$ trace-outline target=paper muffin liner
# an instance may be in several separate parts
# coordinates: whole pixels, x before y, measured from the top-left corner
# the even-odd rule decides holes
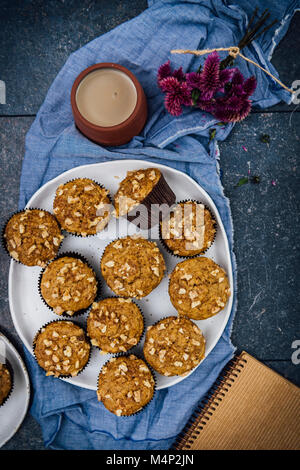
[[[185,203],[192,202],[198,204],[202,204],[206,210],[208,210],[214,223],[215,233],[210,247],[208,247],[194,255],[183,255],[175,254],[169,247],[162,236],[161,222],[160,224],[159,222],[159,238],[162,245],[167,251],[170,254],[180,259],[189,259],[197,257],[202,255],[206,253],[210,248],[213,244],[215,240],[218,228],[216,219],[210,208],[199,200],[187,199],[186,200],[182,200],[176,203],[175,207],[176,206],[181,203]]]
[[[24,212],[28,210],[37,210],[45,212],[49,214],[54,218],[58,225],[62,236],[62,231],[63,231],[59,222],[56,218],[54,214],[44,209],[37,207],[30,207],[32,208],[27,208],[13,212],[7,220],[2,228],[1,233],[1,242],[2,246],[9,257],[17,263],[24,266],[33,267],[41,267],[37,265],[31,265],[33,266],[26,265],[20,261],[12,257],[7,247],[7,245],[5,237],[4,238],[6,228],[8,223],[14,215],[16,215]],[[63,238],[57,248],[57,252],[58,253],[61,247],[63,240]],[[54,257],[44,262],[47,263],[51,261],[54,260],[57,255],[56,253]]]
[[[66,183],[61,183],[64,185],[68,183],[83,179],[88,179],[94,183],[102,189],[106,191],[108,191],[107,196],[109,200],[112,209],[110,212],[110,216],[111,218],[113,208],[113,204],[111,195],[107,188],[102,184],[98,182],[91,178],[81,177],[83,178],[74,178],[65,182]],[[84,239],[97,236],[97,234],[101,232],[97,232],[94,234],[88,234],[85,236],[81,235],[83,234],[79,232],[72,232],[62,227],[62,231],[69,235],[71,235],[80,238],[84,238]],[[54,201],[56,197],[56,191],[55,194],[53,201],[53,205],[54,205]],[[109,224],[110,218],[109,219],[107,224],[104,228]]]
[[[160,179],[147,196],[134,208],[126,214],[127,219],[136,225],[141,229],[149,229],[153,226],[159,224],[160,220],[165,218],[169,212],[171,207],[176,201],[176,195],[166,181],[162,173],[161,174]],[[155,215],[152,206],[153,204],[158,205],[166,204],[170,209],[165,209],[162,213],[160,212]],[[147,210],[147,217],[144,217],[143,210],[139,216],[135,215],[140,205],[146,206]],[[153,213],[155,216],[153,218]]]
[[[52,376],[50,377],[59,378],[74,378],[76,377],[84,371],[89,364],[91,356],[92,346],[91,344],[85,328],[84,326],[76,322],[66,319],[56,319],[58,320],[53,320],[48,322],[41,326],[39,330],[36,333],[33,340],[32,345],[33,354],[36,361],[41,370],[42,370],[46,373],[47,371],[42,367],[39,364],[35,354],[36,341],[38,336],[42,331],[42,329],[53,323],[62,322],[66,322],[67,321],[72,323],[78,326],[82,329],[84,333],[85,339],[88,343],[90,346],[89,354],[88,359],[86,363],[78,373],[75,377],[70,374],[63,374],[59,375],[59,377]]]
[[[97,300],[100,296],[101,288],[101,283],[92,267],[85,257],[79,253],[70,251],[71,252],[65,252],[58,255],[45,266],[40,273],[38,281],[38,290],[40,297],[43,302],[47,307],[49,309],[56,315],[61,318],[66,317],[63,319],[71,319],[78,316],[83,314],[89,311],[93,302]],[[50,264],[55,261],[64,257],[70,257],[78,259],[85,263],[93,272],[95,276],[97,284],[97,291],[95,295],[95,299],[91,303],[89,306],[84,309],[81,309],[74,312],[73,315],[69,315],[66,313],[59,315],[55,313],[53,307],[50,306],[42,296],[41,287],[42,278],[45,271]]]
[[[131,302],[137,306],[141,314],[143,322],[143,329],[140,337],[136,345],[131,346],[131,347],[124,352],[125,351],[113,352],[108,352],[104,354],[109,354],[114,356],[117,357],[121,355],[126,355],[127,353],[131,354],[133,353],[129,353],[140,344],[145,332],[145,317],[143,312],[140,306],[131,298],[130,297]],[[123,298],[124,300],[128,300],[130,299],[125,297],[119,296],[108,296],[106,297],[97,299],[92,303],[102,301],[102,300],[118,298]],[[103,350],[99,346],[95,345],[91,345],[96,348],[102,353]],[[88,315],[88,317],[92,309],[92,305],[89,309]],[[89,336],[90,340],[92,340],[91,336],[90,338]],[[87,334],[89,337],[88,333]]]
[[[102,365],[100,372],[98,375],[97,382],[97,390],[98,392],[99,384],[99,380],[101,373],[102,369],[110,362],[112,358],[129,357],[130,355],[134,355],[137,358],[142,360],[146,365],[149,369],[154,381],[153,397],[152,395],[152,397],[147,404],[146,404],[139,410],[129,415],[124,415],[118,416],[116,415],[105,407],[102,401],[101,402],[106,410],[110,413],[118,417],[119,418],[129,418],[133,416],[135,416],[143,412],[146,408],[152,401],[155,395],[157,387],[157,381],[155,375],[154,370],[145,359],[141,354],[135,354],[128,352],[122,354],[111,357]]]
[[[203,337],[205,342],[204,347],[205,345],[204,352],[204,356],[199,362],[196,366],[193,367],[189,370],[180,375],[181,374],[166,376],[158,371],[146,361],[149,366],[159,374],[165,377],[183,377],[188,374],[196,368],[199,364],[205,357],[206,341],[206,339],[204,335],[202,330],[196,325],[195,320],[192,319],[178,314],[178,316],[174,315],[164,316],[151,325],[148,326],[154,327],[155,326],[162,321],[171,317],[176,318],[184,318],[191,321],[193,324],[197,326],[202,334]],[[145,337],[145,343],[146,341],[146,336]],[[147,329],[146,331],[146,335],[147,335]]]
[[[0,403],[0,408],[7,402],[11,395],[13,391],[14,387],[14,373],[13,368],[11,364],[7,359],[4,365],[5,365],[9,371],[11,378],[11,386],[10,390],[8,394],[1,404]]]

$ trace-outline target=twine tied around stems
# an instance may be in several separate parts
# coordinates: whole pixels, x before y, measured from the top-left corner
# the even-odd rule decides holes
[[[211,49],[195,50],[181,49],[171,50],[170,52],[173,54],[191,54],[200,56],[214,52],[223,51],[228,51],[230,56],[235,59],[239,56],[246,61],[253,64],[274,79],[278,84],[289,92],[293,94],[296,92],[291,90],[272,74],[267,70],[259,65],[259,64],[243,55],[240,51],[240,48],[236,46],[231,46],[229,47],[223,47]]]

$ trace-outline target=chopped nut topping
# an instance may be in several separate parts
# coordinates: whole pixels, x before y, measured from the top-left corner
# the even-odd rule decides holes
[[[114,261],[109,261],[105,263],[105,266],[109,267],[113,267],[115,265]]]
[[[191,280],[193,276],[189,274],[185,273],[181,276],[181,279],[186,279],[187,281]]]
[[[183,363],[179,361],[175,361],[177,362],[174,362],[174,365],[177,367],[182,367],[183,365]]]
[[[65,350],[64,351],[64,355],[68,357],[71,357],[72,353],[72,350],[70,346],[66,346]]]
[[[219,271],[219,269],[216,269],[212,271],[211,272],[210,274],[213,276],[216,276]]]

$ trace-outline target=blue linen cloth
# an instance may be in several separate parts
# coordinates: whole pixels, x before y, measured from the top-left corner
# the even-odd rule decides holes
[[[233,251],[233,231],[229,203],[223,193],[219,172],[217,140],[224,140],[232,129],[232,124],[217,127],[215,118],[199,110],[185,110],[182,116],[175,118],[166,113],[163,106],[163,97],[156,83],[157,68],[170,58],[173,67],[183,66],[184,71],[195,70],[204,59],[188,55],[170,55],[170,50],[179,48],[198,49],[237,45],[244,32],[248,18],[260,1],[191,0],[187,1],[173,0],[165,1],[149,0],[149,8],[137,17],[94,40],[71,55],[53,83],[26,138],[26,151],[22,170],[19,205],[22,209],[33,193],[42,185],[59,174],[73,167],[86,164],[127,158],[146,159],[153,162],[166,164],[189,174],[210,194],[218,208],[228,236],[234,270],[235,293],[231,316],[222,336],[212,352],[189,377],[177,385],[157,392],[153,401],[141,414],[127,418],[118,418],[107,411],[97,400],[94,392],[45,376],[27,350],[26,356],[34,391],[31,413],[41,425],[46,448],[59,449],[168,449],[189,418],[201,398],[209,389],[233,354],[234,348],[229,338],[236,305],[236,265]],[[138,78],[146,92],[149,108],[148,121],[142,133],[125,146],[104,148],[89,141],[74,126],[70,103],[70,92],[74,79],[85,68],[97,62],[117,62],[130,69]],[[270,62],[272,51],[285,33],[294,12],[299,5],[297,1],[278,1],[264,0],[263,7],[268,7],[279,23],[244,50],[244,54],[278,76]],[[282,101],[290,102],[290,94],[257,68],[239,59],[236,64],[245,76],[255,75],[258,83],[252,103],[263,108]],[[216,127],[216,138],[210,141],[208,132]]]

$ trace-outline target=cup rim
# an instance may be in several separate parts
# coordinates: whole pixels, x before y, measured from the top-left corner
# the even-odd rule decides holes
[[[81,72],[76,78],[73,84],[71,91],[71,103],[73,114],[86,126],[90,128],[103,134],[109,134],[113,131],[119,131],[125,129],[131,121],[135,119],[139,112],[142,102],[143,89],[142,89],[141,85],[133,73],[125,67],[119,64],[110,62],[101,62],[88,67]],[[86,119],[80,112],[77,105],[76,99],[76,95],[78,87],[82,80],[89,74],[94,71],[103,68],[110,68],[119,70],[127,75],[132,81],[136,89],[137,95],[137,99],[135,107],[133,111],[127,119],[119,124],[113,126],[109,126],[105,127],[94,124]]]

